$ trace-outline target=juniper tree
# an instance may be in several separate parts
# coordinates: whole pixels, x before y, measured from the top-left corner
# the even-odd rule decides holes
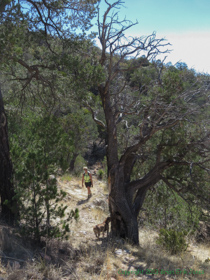
[[[26,100],[29,101],[29,106],[41,105],[47,107],[50,112],[59,98],[56,92],[58,85],[55,81],[64,79],[70,73],[65,70],[63,72],[64,64],[68,70],[71,69],[71,78],[72,72],[76,72],[79,62],[78,55],[75,60],[73,56],[69,51],[69,48],[73,49],[79,45],[85,36],[85,32],[91,25],[91,20],[95,14],[95,9],[94,4],[98,1],[71,1],[59,0],[57,1],[9,0],[0,2],[0,48],[1,52],[0,63],[1,72],[2,76],[10,76],[10,81],[13,80],[13,87],[5,82],[4,86],[11,94],[14,106],[21,108]],[[12,204],[12,198],[14,195],[14,188],[12,184],[12,179],[13,170],[9,153],[6,115],[4,111],[2,94],[0,99],[1,105],[0,109],[1,127],[0,140],[1,144],[0,149],[1,175],[0,179],[1,189],[1,204],[2,210],[1,214],[14,222],[14,207],[10,208]],[[77,29],[81,30],[76,34]],[[67,48],[67,53],[64,53]]]
[[[208,128],[206,117],[202,117],[203,112],[205,111],[208,93],[206,85],[198,78],[196,82],[186,83],[182,72],[163,71],[163,64],[156,65],[157,75],[149,82],[143,81],[144,85],[141,89],[129,86],[127,82],[125,73],[128,73],[135,69],[141,69],[144,61],[154,62],[157,55],[166,52],[167,43],[162,39],[157,39],[155,33],[137,38],[126,38],[125,32],[135,24],[125,19],[120,21],[117,10],[124,3],[120,0],[111,4],[106,0],[107,8],[101,20],[98,16],[98,33],[101,46],[101,54],[98,62],[104,69],[106,80],[98,85],[98,89],[105,118],[105,124],[97,118],[94,108],[89,108],[94,120],[106,130],[107,158],[109,193],[109,207],[112,220],[112,233],[125,238],[135,244],[139,243],[137,219],[148,191],[156,186],[161,181],[169,188],[174,190],[185,200],[193,203],[200,202],[204,208],[208,206],[209,189],[207,184],[208,144]],[[140,65],[131,62],[141,56],[145,56]],[[138,172],[134,179],[134,170],[138,165]],[[87,105],[91,107],[91,102]]]

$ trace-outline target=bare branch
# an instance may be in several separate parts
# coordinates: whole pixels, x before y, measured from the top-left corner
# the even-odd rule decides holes
[[[175,191],[187,204],[190,204],[190,201],[184,198],[184,197],[180,192],[180,190],[177,190],[165,177],[161,176],[161,180],[171,189]]]
[[[93,110],[89,104],[87,103],[86,102],[85,107],[87,107],[90,112],[91,112],[93,120],[99,125],[103,127],[104,128],[106,128],[106,125],[101,121],[97,119]]]

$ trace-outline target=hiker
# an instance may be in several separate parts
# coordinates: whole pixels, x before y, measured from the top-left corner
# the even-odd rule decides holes
[[[92,176],[90,172],[89,172],[87,167],[85,167],[83,168],[84,172],[82,178],[82,189],[84,185],[84,181],[85,183],[85,185],[88,191],[88,199],[92,196],[91,189],[90,189],[92,185],[93,188],[93,185]]]

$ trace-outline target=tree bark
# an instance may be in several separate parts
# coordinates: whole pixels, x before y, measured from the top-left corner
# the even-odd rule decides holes
[[[138,228],[137,217],[134,212],[126,197],[126,184],[130,179],[130,169],[119,161],[118,154],[117,129],[112,108],[109,92],[105,87],[99,87],[99,90],[101,97],[104,110],[107,128],[107,155],[108,177],[110,193],[109,194],[109,206],[111,217],[112,222],[111,224],[112,234],[126,239],[134,244],[139,244],[138,232]],[[132,168],[134,160],[132,160]]]
[[[129,196],[126,190],[126,186],[124,174],[124,166],[119,164],[114,170],[110,170],[111,182],[111,190],[109,196],[109,209],[111,214],[112,224],[112,234],[119,237],[123,238],[133,244],[139,245],[138,224],[137,219],[138,215],[135,211],[132,201],[133,195]]]
[[[13,224],[18,213],[17,208],[17,204],[14,198],[15,193],[13,184],[12,180],[13,172],[13,168],[12,163],[10,158],[9,147],[8,133],[7,118],[5,113],[2,94],[1,93],[1,88],[0,91],[0,185],[1,207],[1,217],[8,222],[8,223]]]
[[[78,153],[73,153],[73,156],[70,162],[69,167],[70,171],[73,171],[75,166],[75,162],[78,155]]]

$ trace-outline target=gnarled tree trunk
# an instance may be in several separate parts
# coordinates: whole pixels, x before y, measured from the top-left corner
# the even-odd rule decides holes
[[[115,170],[111,170],[109,176],[111,182],[109,198],[109,209],[111,214],[112,222],[112,227],[111,225],[113,235],[118,236],[125,239],[134,244],[139,244],[137,213],[135,213],[132,203],[129,199],[129,197],[126,191],[126,185],[124,181],[123,167],[119,164]]]
[[[121,160],[119,160],[119,163],[111,168],[109,174],[109,209],[111,214],[112,222],[112,234],[123,238],[130,242],[130,243],[138,245],[139,243],[139,238],[138,223],[137,219],[140,211],[142,207],[147,191],[152,187],[160,180],[161,176],[161,171],[167,166],[171,163],[167,162],[155,165],[153,169],[145,176],[141,179],[134,181],[130,182],[126,176],[127,172],[126,164],[123,164]],[[135,160],[134,156],[133,163]],[[130,160],[128,161],[131,164]]]
[[[107,161],[108,171],[109,193],[109,208],[111,216],[112,222],[111,224],[112,234],[118,236],[122,237],[130,242],[134,244],[139,244],[138,229],[138,225],[137,218],[147,190],[148,185],[144,186],[143,191],[141,195],[142,203],[138,204],[137,208],[133,203],[134,192],[132,187],[130,192],[128,186],[130,182],[130,177],[136,158],[132,155],[127,156],[126,159],[119,160],[118,157],[117,129],[114,115],[112,109],[111,101],[109,91],[106,87],[100,86],[99,89],[104,110],[107,128]]]

